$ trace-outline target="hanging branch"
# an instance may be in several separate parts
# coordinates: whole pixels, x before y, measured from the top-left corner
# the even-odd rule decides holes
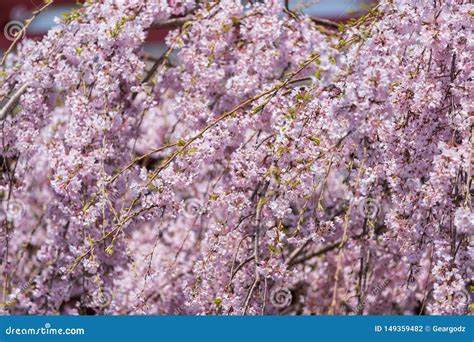
[[[315,24],[328,27],[330,28],[339,29],[339,25],[338,23],[327,19],[312,17],[309,18],[315,23]]]
[[[315,24],[335,29],[339,29],[339,24],[336,22],[326,19],[314,17],[310,17],[310,18]],[[283,11],[291,17],[295,19],[299,18],[298,17],[298,14],[294,11],[289,8],[289,0],[285,0],[284,7]]]
[[[264,201],[267,190],[269,186],[269,181],[266,181],[258,195],[257,199],[256,210],[256,214],[254,236],[254,256],[253,256],[255,267],[254,274],[255,272],[255,277],[253,282],[247,294],[244,304],[244,314],[245,316],[249,307],[251,298],[253,293],[257,287],[260,281],[260,274],[258,269],[259,263],[259,250],[260,238],[261,218],[261,214],[265,201]]]
[[[15,91],[13,95],[9,98],[8,102],[4,105],[0,111],[0,121],[4,120],[11,110],[15,107],[19,100],[21,96],[26,90],[29,84],[25,84]]]
[[[37,10],[33,11],[33,13],[32,17],[26,20],[25,24],[22,28],[16,35],[13,41],[7,50],[3,55],[2,59],[0,62],[0,66],[3,65],[8,55],[13,49],[14,47],[22,37],[23,37],[31,23],[36,19],[38,15],[47,9],[53,2],[53,0],[47,0],[43,6]]]
[[[193,19],[193,15],[188,15],[188,16],[176,18],[166,19],[168,20],[156,21],[151,24],[150,29],[156,29],[167,28],[178,27]]]

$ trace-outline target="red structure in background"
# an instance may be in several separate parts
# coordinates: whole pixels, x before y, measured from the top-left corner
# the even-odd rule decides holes
[[[24,22],[24,20],[30,18],[33,11],[42,7],[44,4],[44,0],[0,0],[0,50],[4,51],[9,47],[12,42],[5,37],[4,30],[7,24],[13,20],[18,20]],[[169,29],[161,29],[159,30],[154,30],[150,32],[149,40],[155,42],[163,41]],[[76,4],[76,0],[54,0],[54,3],[50,6],[72,6]],[[35,33],[28,32],[27,34],[29,38],[40,37],[47,32]],[[21,17],[24,16],[24,18],[17,18],[19,13]]]
[[[38,9],[44,5],[44,0],[0,0],[0,26],[1,30],[0,35],[0,49],[3,50],[7,49],[12,42],[5,38],[4,29],[9,22],[13,20],[18,20],[23,21],[31,16],[31,14],[34,10]],[[54,0],[54,5],[72,5],[76,2],[73,0]],[[19,13],[27,17],[23,18],[19,18],[17,17]]]
[[[44,0],[0,0],[0,50],[4,51],[9,47],[12,42],[5,38],[4,29],[9,22],[13,20],[18,20],[22,22],[31,17],[31,13],[35,10],[41,8],[44,4]],[[163,40],[169,30],[167,29],[151,30],[148,39],[151,42],[159,42]],[[76,4],[76,0],[54,0],[51,8],[55,6],[66,6],[70,7]],[[40,37],[46,32],[31,33],[29,30],[26,35],[31,38]],[[348,19],[348,16],[338,16],[337,21],[344,21]]]

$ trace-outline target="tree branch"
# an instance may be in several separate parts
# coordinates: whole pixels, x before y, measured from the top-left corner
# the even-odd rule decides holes
[[[192,20],[193,16],[189,15],[188,16],[176,18],[166,19],[168,20],[156,21],[151,24],[150,29],[158,29],[165,28],[178,27],[186,23],[187,22]]]
[[[25,25],[22,28],[16,35],[13,41],[5,53],[4,53],[2,58],[0,62],[0,66],[4,64],[9,53],[13,50],[14,46],[18,43],[19,40],[21,40],[30,25],[38,16],[40,14],[44,11],[51,5],[52,5],[54,0],[47,0],[42,7],[41,7],[33,12],[33,16],[29,19],[25,21]]]
[[[310,18],[315,24],[332,28],[337,29],[339,29],[339,24],[336,22],[326,19],[314,17],[310,17]],[[289,8],[289,1],[285,0],[285,5],[283,11],[291,17],[295,19],[299,18],[298,17],[298,13],[294,11]]]
[[[326,19],[312,17],[310,18],[315,24],[332,28],[337,29],[339,29],[339,24],[330,20]]]
[[[341,243],[341,240],[338,240],[334,242],[329,244],[328,245],[323,247],[319,250],[310,254],[299,259],[294,260],[294,259],[289,262],[288,263],[289,266],[293,266],[297,264],[302,263],[308,260],[322,255],[337,248]]]
[[[255,265],[255,278],[253,283],[249,291],[248,291],[244,305],[244,315],[246,315],[250,302],[253,293],[256,287],[260,281],[260,274],[258,269],[259,263],[259,250],[260,238],[261,218],[261,214],[264,204],[263,200],[265,196],[269,186],[269,181],[266,181],[259,193],[257,197],[256,212],[255,228],[254,235],[254,255],[253,257]]]
[[[24,84],[14,92],[12,96],[9,98],[8,102],[4,105],[0,111],[0,120],[4,120],[6,117],[15,106],[18,102],[21,96],[26,90],[28,86],[28,84]]]

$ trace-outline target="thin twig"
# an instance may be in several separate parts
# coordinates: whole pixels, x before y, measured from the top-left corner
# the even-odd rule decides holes
[[[423,296],[422,303],[419,313],[419,315],[422,315],[425,307],[428,296],[429,290],[428,291],[429,286],[427,285],[429,285],[432,269],[431,270],[433,259],[433,253],[434,249],[432,245],[430,253],[430,262],[428,270],[429,270],[428,273],[425,283]]]
[[[331,28],[338,29],[339,29],[339,24],[336,22],[326,19],[315,17],[310,17],[310,18],[315,24]],[[283,11],[291,17],[295,19],[297,19],[298,18],[298,14],[294,11],[289,8],[289,1],[285,0],[285,6],[283,10]]]
[[[297,264],[302,263],[313,258],[320,256],[337,248],[341,244],[341,240],[338,240],[334,242],[327,245],[323,247],[317,251],[301,258],[300,259],[292,260],[288,263],[289,266],[293,266]]]
[[[304,243],[304,244],[297,248],[295,248],[289,256],[286,262],[287,265],[290,266],[292,265],[294,259],[300,254],[302,250],[308,246],[311,242],[313,240],[309,239]]]
[[[15,107],[19,100],[21,96],[26,90],[29,84],[25,84],[20,87],[20,88],[16,90],[14,94],[13,94],[5,105],[0,111],[0,120],[4,120],[11,110]]]
[[[258,269],[259,263],[259,253],[260,235],[261,217],[261,213],[265,202],[261,200],[264,199],[266,193],[269,186],[269,181],[266,181],[262,189],[259,193],[259,195],[257,199],[256,210],[255,230],[254,235],[254,258],[253,256],[255,267],[255,278],[253,283],[247,294],[246,299],[244,305],[244,315],[246,315],[250,302],[253,293],[256,287],[260,281],[260,274]]]
[[[329,315],[333,315],[334,313],[337,301],[337,294],[339,277],[342,264],[343,250],[349,238],[348,234],[350,217],[353,206],[353,203],[351,202],[347,210],[344,221],[343,230],[343,234],[339,246],[338,245],[337,264],[334,279],[334,284],[332,297],[331,306],[329,310]],[[363,171],[363,166],[365,162],[366,154],[366,149],[364,149],[364,156],[360,167],[360,171],[357,178],[356,185],[357,186],[359,185],[362,175]],[[354,161],[351,161],[349,170],[351,169]]]
[[[131,168],[133,165],[142,160],[148,157],[153,154],[157,153],[166,149],[173,147],[177,145],[177,143],[172,143],[174,144],[170,144],[162,146],[158,148],[154,149],[147,153],[135,158],[126,166],[115,174],[107,183],[112,183],[122,174],[127,170]]]
[[[252,255],[238,265],[232,273],[232,275],[230,281],[231,283],[235,276],[243,267],[244,266],[248,263],[254,259],[254,255]]]
[[[234,271],[235,262],[236,262],[239,250],[241,245],[245,239],[251,236],[250,234],[246,234],[239,242],[235,252],[231,267],[230,278],[229,285],[230,285],[235,275],[242,266],[245,265],[246,261],[244,264],[240,264],[235,272]],[[253,259],[253,255],[251,258]],[[250,260],[247,259],[249,262],[251,259]]]
[[[18,42],[24,35],[29,26],[39,14],[48,8],[53,2],[53,0],[47,0],[43,6],[37,10],[34,11],[32,17],[26,20],[25,24],[22,28],[16,35],[13,42],[11,44],[7,50],[3,55],[2,59],[0,63],[0,66],[3,65],[8,55],[13,49],[14,47]]]
[[[326,19],[312,17],[310,18],[315,24],[332,28],[339,29],[339,24],[330,20]]]
[[[149,27],[152,29],[159,29],[163,28],[176,27],[180,26],[193,19],[193,16],[189,15],[188,16],[176,18],[172,18],[167,20],[157,21],[153,22],[151,26]]]

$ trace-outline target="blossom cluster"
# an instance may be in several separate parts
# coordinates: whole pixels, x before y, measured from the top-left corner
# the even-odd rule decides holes
[[[470,310],[473,269],[474,214],[472,210],[473,84],[473,5],[465,0],[422,1],[414,0],[383,0],[361,17],[337,26],[287,8],[282,1],[244,2],[239,1],[89,0],[66,16],[40,41],[23,39],[0,68],[0,95],[5,111],[0,132],[2,145],[0,264],[2,314],[207,314],[236,315],[245,314],[466,314]],[[174,27],[166,37],[167,51],[161,56],[152,56],[144,50],[148,33],[167,22]]]

